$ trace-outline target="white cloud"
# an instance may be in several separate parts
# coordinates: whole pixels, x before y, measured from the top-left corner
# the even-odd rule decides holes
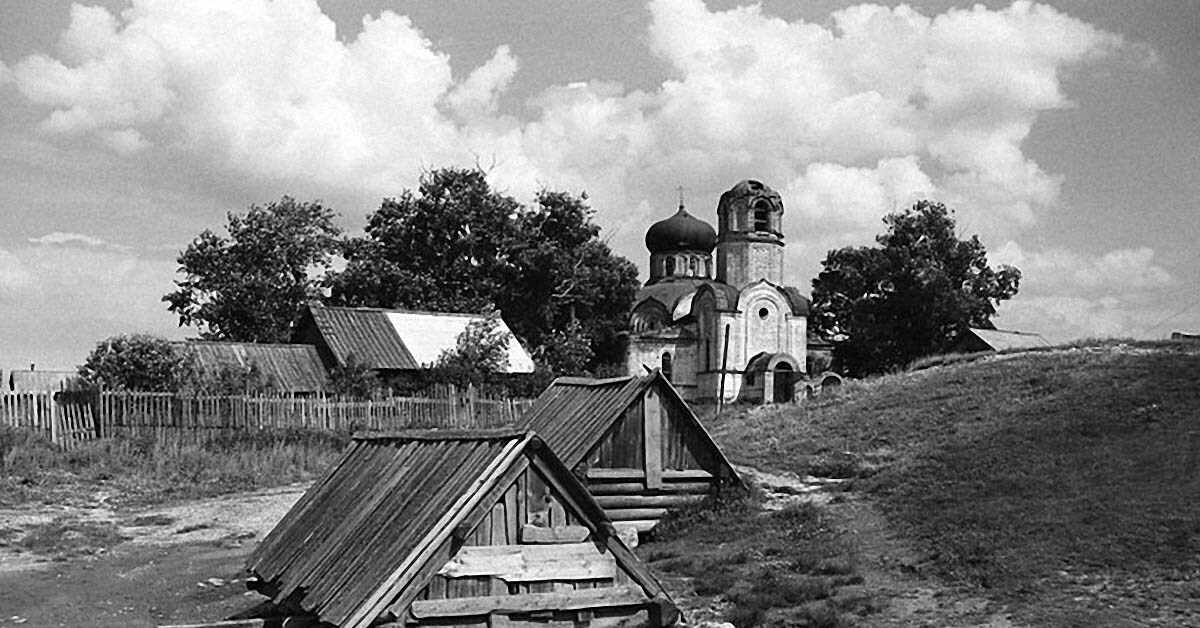
[[[56,231],[45,235],[34,238],[28,238],[28,242],[35,244],[52,245],[80,245],[89,247],[112,248],[116,247],[102,239],[83,234],[67,232],[60,232]]]
[[[1010,241],[993,251],[988,258],[995,264],[1011,264],[1023,272],[1021,292],[1031,292],[1041,295],[1054,295],[1121,294],[1151,290],[1170,285],[1173,281],[1172,274],[1154,262],[1155,251],[1148,247],[1112,250],[1102,255],[1086,255],[1058,248],[1036,251],[1026,251],[1018,244]]]
[[[408,18],[388,12],[364,20],[361,34],[344,42],[314,1],[218,0],[202,3],[137,0],[118,17],[100,8],[74,6],[59,59],[36,54],[13,65],[16,86],[27,99],[51,108],[42,128],[57,135],[91,133],[123,155],[142,152],[156,145],[262,180],[311,180],[330,187],[390,194],[414,182],[422,167],[496,161],[495,181],[518,194],[544,185],[589,191],[604,220],[606,209],[614,224],[627,222],[637,206],[666,207],[670,189],[682,183],[698,198],[713,198],[740,177],[754,175],[777,187],[797,190],[795,204],[808,219],[845,214],[847,226],[872,222],[915,190],[945,200],[987,227],[1008,231],[1033,222],[1038,212],[1056,203],[1060,181],[1024,155],[1020,147],[1039,111],[1070,106],[1059,79],[1062,68],[1110,53],[1122,40],[1049,7],[1021,1],[997,12],[978,7],[927,17],[908,7],[861,5],[834,12],[827,26],[766,16],[759,5],[712,12],[699,0],[651,0],[648,45],[670,68],[671,78],[651,92],[629,91],[612,83],[586,82],[550,87],[530,102],[538,113],[523,120],[498,113],[497,101],[519,69],[519,62],[505,45],[466,77],[455,81],[448,61]]]

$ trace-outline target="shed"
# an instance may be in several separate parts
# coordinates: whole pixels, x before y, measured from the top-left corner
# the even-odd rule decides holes
[[[660,584],[628,548],[592,497],[538,436],[530,431],[434,431],[356,436],[341,459],[303,495],[248,559],[252,585],[292,615],[352,628],[380,625],[409,626],[456,625],[549,628],[562,625],[608,627],[632,620],[659,627],[675,623],[679,613]]]
[[[64,390],[68,382],[79,374],[73,371],[39,370],[19,370],[10,371],[8,385],[9,390],[15,392],[55,392]]]
[[[271,382],[274,387],[282,392],[295,394],[316,393],[324,390],[327,382],[326,371],[315,346],[300,344],[279,344],[212,341],[184,341],[176,344],[193,357],[201,368],[209,369],[230,366],[245,368],[256,366]]]
[[[442,351],[455,348],[458,337],[470,322],[482,319],[484,315],[460,313],[425,312],[394,309],[335,307],[309,303],[297,324],[291,340],[295,343],[315,345],[327,369],[346,365],[352,360],[381,374],[397,373],[428,368],[436,362]],[[498,328],[510,334],[508,349],[508,373],[531,373],[534,369],[533,359],[500,318]]]
[[[1041,335],[1034,333],[991,329],[969,328],[956,343],[954,353],[971,353],[987,351],[998,351],[1052,346]]]
[[[583,480],[611,520],[645,531],[652,529],[670,508],[699,499],[723,485],[742,485],[736,471],[673,385],[657,369],[645,375],[606,379],[558,378],[537,399],[519,421],[520,426],[536,431],[567,466]]]

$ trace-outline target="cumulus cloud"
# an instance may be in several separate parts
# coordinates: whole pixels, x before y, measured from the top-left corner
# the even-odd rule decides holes
[[[783,21],[753,6],[711,12],[700,0],[651,0],[647,40],[653,53],[668,65],[671,76],[652,92],[630,91],[612,83],[590,82],[550,87],[529,102],[537,113],[522,120],[498,112],[498,100],[518,70],[520,61],[503,45],[486,63],[456,80],[448,61],[408,18],[387,11],[365,19],[357,38],[342,42],[315,1],[219,0],[203,3],[137,0],[121,14],[75,5],[59,58],[36,54],[13,65],[15,85],[28,99],[53,109],[41,124],[46,131],[63,135],[92,134],[123,155],[141,152],[155,145],[181,150],[222,167],[265,179],[313,180],[329,186],[388,194],[413,183],[422,166],[494,160],[496,182],[520,194],[544,185],[589,190],[598,208],[612,210],[614,222],[624,222],[643,203],[656,208],[675,185],[686,184],[701,198],[714,197],[736,177],[753,174],[793,192],[802,216],[861,226],[918,193],[936,196],[998,227],[1028,224],[1057,200],[1060,181],[1024,155],[1021,146],[1039,112],[1071,105],[1059,82],[1063,68],[1108,54],[1124,45],[1120,38],[1046,6],[1020,1],[1003,10],[955,9],[930,18],[908,7],[854,6],[835,12],[827,24]]]
[[[1032,292],[1042,295],[1065,295],[1074,296],[1107,292],[1140,292],[1170,285],[1173,281],[1172,274],[1154,262],[1155,251],[1148,247],[1111,250],[1101,255],[1086,255],[1058,248],[1036,251],[1027,251],[1011,240],[988,255],[991,262],[1014,265],[1023,272],[1022,292]]]
[[[96,237],[78,233],[56,231],[45,235],[33,238],[28,238],[28,243],[55,246],[80,246],[127,251],[129,247],[113,244]]]

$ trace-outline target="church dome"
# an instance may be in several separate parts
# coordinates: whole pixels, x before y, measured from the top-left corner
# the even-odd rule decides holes
[[[681,207],[677,213],[652,225],[646,233],[645,243],[651,253],[657,253],[677,251],[694,251],[710,253],[716,245],[717,236],[713,227],[706,222],[696,218]]]

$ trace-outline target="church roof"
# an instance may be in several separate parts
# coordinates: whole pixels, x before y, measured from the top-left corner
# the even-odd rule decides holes
[[[681,205],[679,209],[673,216],[655,223],[646,232],[645,243],[651,253],[679,251],[688,251],[711,252],[716,245],[717,235],[713,227],[706,222],[696,218],[686,211]]]

